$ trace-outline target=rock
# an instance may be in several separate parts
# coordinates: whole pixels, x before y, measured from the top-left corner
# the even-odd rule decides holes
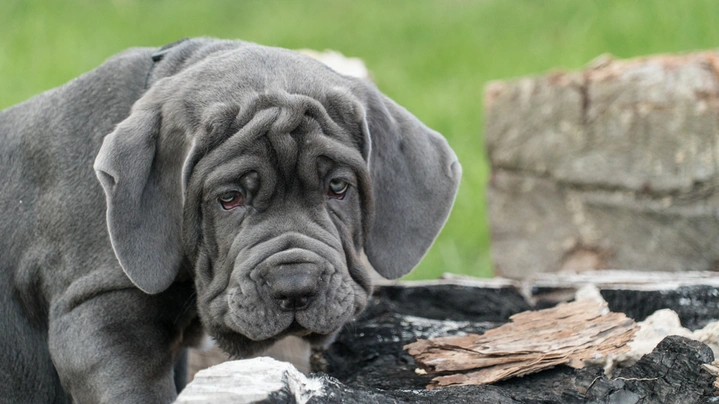
[[[310,372],[309,356],[311,351],[309,343],[298,337],[292,336],[288,336],[278,341],[272,346],[265,351],[255,356],[267,356],[280,361],[289,362],[301,372],[305,374]],[[192,381],[198,371],[228,361],[229,355],[222,351],[208,335],[205,335],[200,346],[188,349],[188,367],[187,380]]]
[[[623,61],[605,59],[580,72],[555,72],[542,76],[489,84],[485,91],[486,125],[485,136],[492,172],[488,191],[489,211],[493,240],[492,251],[497,273],[506,277],[520,278],[536,272],[597,269],[643,269],[655,271],[718,270],[719,250],[713,247],[719,236],[719,122],[716,118],[719,107],[719,52],[702,52],[688,55],[656,56]]]
[[[657,311],[642,321],[638,323],[639,329],[634,338],[629,344],[631,350],[611,358],[612,363],[608,363],[607,366],[625,366],[625,364],[634,364],[645,355],[653,351],[656,346],[666,337],[672,335],[680,336],[688,338],[692,338],[692,332],[681,325],[678,315],[672,309],[663,309]],[[609,369],[605,366],[605,372],[613,373],[613,369]]]
[[[200,371],[195,375],[195,379],[184,389],[176,400],[177,404],[206,403],[219,404],[252,403],[264,401],[306,403],[312,397],[323,394],[323,382],[314,378],[308,378],[287,362],[282,362],[266,357],[225,362]]]

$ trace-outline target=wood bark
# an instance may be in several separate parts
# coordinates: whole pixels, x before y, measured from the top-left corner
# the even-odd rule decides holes
[[[564,304],[548,309],[524,312],[510,317],[510,322],[480,335],[474,334],[436,338],[428,340],[421,339],[405,346],[417,364],[430,373],[446,375],[434,377],[428,388],[456,385],[482,385],[534,373],[564,364],[577,368],[583,368],[586,361],[619,354],[629,350],[628,342],[632,339],[639,327],[622,313],[609,312],[606,304],[590,300]]]

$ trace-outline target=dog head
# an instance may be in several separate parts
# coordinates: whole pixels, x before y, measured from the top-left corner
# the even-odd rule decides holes
[[[155,82],[115,131],[106,137],[94,165],[106,195],[108,229],[116,257],[130,280],[146,293],[160,293],[174,281],[183,265],[191,266],[197,292],[198,309],[204,326],[227,351],[241,356],[290,333],[320,344],[363,308],[371,291],[370,267],[386,278],[397,278],[409,272],[427,251],[449,214],[462,170],[445,140],[363,80],[344,77],[310,58],[287,50],[244,44],[207,55],[176,73]]]

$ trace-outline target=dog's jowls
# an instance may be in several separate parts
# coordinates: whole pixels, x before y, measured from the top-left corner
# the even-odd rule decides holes
[[[158,49],[132,49],[115,56],[96,69],[68,83],[0,113],[0,172],[4,183],[0,191],[0,370],[4,391],[1,402],[170,403],[183,383],[173,370],[184,349],[204,329],[232,356],[250,355],[287,335],[297,335],[322,345],[365,306],[371,290],[371,268],[386,278],[397,278],[409,272],[426,252],[449,215],[462,171],[446,141],[364,80],[346,77],[305,56],[290,51],[235,41],[194,39]]]

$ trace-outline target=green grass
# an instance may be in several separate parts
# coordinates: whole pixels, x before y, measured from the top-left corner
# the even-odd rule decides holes
[[[483,276],[492,275],[484,191],[489,172],[482,141],[482,111],[483,87],[487,81],[538,73],[557,68],[577,69],[604,52],[623,58],[653,53],[680,52],[719,46],[719,2],[711,0],[545,0],[368,0],[286,1],[154,0],[74,1],[2,0],[0,7],[0,109],[62,83],[100,64],[107,57],[129,46],[158,46],[186,36],[211,36],[242,39],[289,48],[336,49],[349,56],[362,57],[372,71],[380,89],[448,138],[464,166],[464,175],[454,211],[440,238],[411,278],[433,278],[446,271]]]

